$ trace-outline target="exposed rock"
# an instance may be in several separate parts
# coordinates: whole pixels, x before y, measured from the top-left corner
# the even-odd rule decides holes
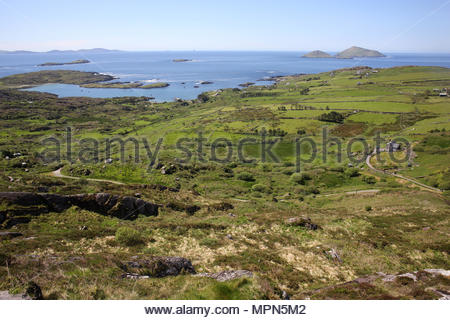
[[[382,278],[382,280],[387,282],[394,281],[401,278],[407,278],[412,280],[415,282],[417,281],[417,277],[415,274],[411,273],[404,273],[406,274],[392,275],[387,275]]]
[[[151,277],[158,278],[169,276],[176,276],[180,274],[196,274],[195,270],[191,263],[188,259],[181,257],[151,257],[152,258],[126,262],[120,267],[126,272],[123,277],[132,278],[147,278]]]
[[[7,291],[0,291],[0,300],[31,300],[31,298],[26,295],[18,294],[11,294]]]
[[[161,169],[161,174],[168,174],[168,175],[172,174],[176,172],[176,167],[173,165],[169,165],[171,166],[163,166]]]
[[[31,281],[30,283],[29,281],[28,287],[26,291],[26,295],[30,297],[32,301],[33,300],[42,300],[43,298],[42,292],[40,287],[33,281]]]
[[[0,240],[12,239],[13,238],[23,236],[23,234],[19,232],[0,232]]]
[[[252,278],[254,274],[250,271],[246,270],[235,270],[231,271],[224,271],[217,273],[200,273],[195,276],[202,277],[206,277],[214,279],[220,282],[228,281],[241,278],[244,277]]]
[[[283,290],[281,294],[281,299],[284,300],[290,300],[290,296],[287,292]]]
[[[316,230],[320,228],[317,224],[312,223],[311,219],[306,217],[294,217],[287,219],[285,223],[288,225],[293,226],[298,226],[303,227],[310,230]]]
[[[333,248],[328,251],[327,252],[327,253],[333,260],[337,260],[340,263],[342,263],[342,261],[338,252]]]
[[[0,211],[0,228],[2,225],[7,228],[19,223],[26,223],[30,221],[30,216],[34,216],[50,212],[56,212],[60,213],[74,205],[80,208],[98,213],[104,215],[116,217],[122,219],[135,219],[138,215],[153,216],[158,215],[158,210],[159,206],[134,197],[124,197],[106,193],[90,194],[66,195],[29,193],[25,192],[2,192],[0,195],[0,202],[5,202],[11,206]]]
[[[25,294],[11,294],[7,291],[0,291],[0,300],[41,300],[44,298],[43,297],[41,289],[35,282],[31,281],[28,285],[28,287]]]
[[[433,275],[439,275],[445,277],[450,278],[450,270],[438,269],[424,269],[424,271]]]

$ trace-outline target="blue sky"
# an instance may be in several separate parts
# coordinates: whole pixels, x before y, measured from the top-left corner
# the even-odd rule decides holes
[[[450,0],[405,1],[401,0],[355,1],[251,0],[202,1],[196,0],[177,1],[165,0],[129,1],[42,0],[38,1],[10,0],[0,0],[0,49],[9,50],[20,49],[42,51],[54,49],[73,49],[99,47],[128,50],[287,50],[304,51],[316,49],[338,51],[354,45],[390,52],[429,52],[450,53]]]

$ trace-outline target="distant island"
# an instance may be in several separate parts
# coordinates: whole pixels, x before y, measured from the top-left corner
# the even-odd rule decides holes
[[[317,50],[312,51],[302,56],[302,58],[331,58],[344,59],[361,58],[366,57],[364,58],[375,57],[384,57],[386,56],[378,51],[367,49],[355,46],[351,47],[333,56],[323,51]]]
[[[193,60],[191,59],[174,59],[171,61],[176,62],[190,62]]]
[[[355,46],[352,46],[352,47],[345,50],[337,54],[335,57],[339,59],[350,59],[360,57],[385,57],[385,55],[375,50],[371,50]]]
[[[111,82],[107,83],[97,83],[81,84],[80,87],[89,88],[105,88],[126,89],[147,89],[160,88],[164,88],[169,86],[169,84],[164,82],[160,82],[152,83],[144,85],[143,83],[139,82]]]
[[[81,60],[76,60],[68,62],[48,62],[41,64],[37,65],[40,66],[55,66],[66,65],[79,64],[83,64],[90,63],[90,61],[85,59],[79,59]]]
[[[302,57],[307,58],[331,58],[333,57],[329,54],[323,51],[319,50],[314,50],[316,51],[312,51],[302,56]]]

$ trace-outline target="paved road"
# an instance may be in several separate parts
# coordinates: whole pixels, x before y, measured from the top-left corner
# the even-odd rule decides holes
[[[48,174],[54,177],[72,179],[77,180],[82,179],[81,177],[78,177],[63,175],[61,172],[62,167]],[[121,182],[110,180],[105,179],[101,179],[85,178],[83,177],[83,179],[90,181],[99,182],[103,182],[110,183],[118,185],[124,185],[126,184]]]
[[[369,168],[370,169],[375,172],[382,174],[389,175],[408,181],[427,189],[432,191],[442,193],[442,190],[439,189],[431,186],[429,186],[411,178],[406,177],[401,175],[377,169],[371,165],[370,161],[372,156],[376,155],[375,151],[374,153],[368,155],[366,159],[366,163]]]

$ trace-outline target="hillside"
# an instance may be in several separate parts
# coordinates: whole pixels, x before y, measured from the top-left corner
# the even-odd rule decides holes
[[[347,49],[339,53],[334,57],[342,59],[348,59],[360,57],[385,57],[385,55],[375,50],[371,50],[355,46],[352,47]]]
[[[449,268],[448,237],[450,226],[450,171],[448,167],[450,148],[450,98],[439,96],[439,91],[450,86],[450,69],[438,67],[403,67],[376,69],[361,66],[314,74],[279,77],[274,85],[217,90],[203,93],[197,99],[155,103],[144,97],[125,97],[106,99],[79,97],[60,98],[51,94],[0,88],[0,292],[24,293],[32,280],[39,285],[45,299],[287,299],[440,299],[450,288],[448,273]],[[67,79],[45,74],[24,74],[0,79],[0,84],[18,85],[57,80],[79,82],[95,80],[90,74],[64,74]],[[392,138],[405,138],[413,147],[411,158],[402,147],[393,154],[369,157],[379,132],[383,149]],[[262,143],[275,141],[272,152],[279,160],[261,156]],[[301,170],[297,173],[296,138],[307,139],[299,146]],[[389,156],[408,159],[402,162],[394,162]],[[331,140],[324,144],[323,128]],[[369,145],[366,151],[360,138]]]
[[[302,56],[304,58],[331,58],[333,57],[329,54],[323,51],[317,50],[313,51],[312,51]]]

